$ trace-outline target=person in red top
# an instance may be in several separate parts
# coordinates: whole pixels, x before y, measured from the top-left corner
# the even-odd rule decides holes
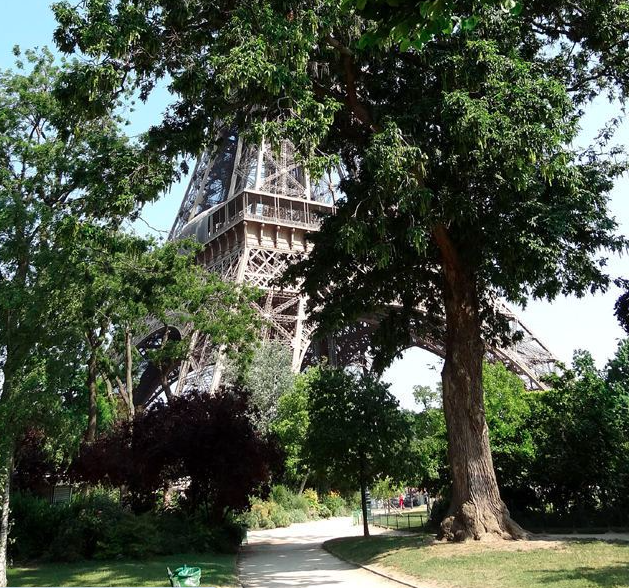
[[[404,508],[404,495],[402,494],[400,494],[399,499],[399,508],[402,509]]]

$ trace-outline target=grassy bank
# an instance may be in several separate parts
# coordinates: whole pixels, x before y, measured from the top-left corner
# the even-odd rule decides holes
[[[513,542],[495,545],[467,543],[463,544],[431,544],[430,537],[419,535],[405,537],[379,536],[368,538],[344,538],[327,542],[325,546],[330,552],[344,559],[363,564],[375,564],[445,588],[558,588],[629,588],[629,544],[597,541],[543,541]]]
[[[202,586],[237,586],[236,565],[236,555],[207,553],[205,554],[183,554],[164,556],[138,561],[86,561],[74,563],[44,563],[14,567],[9,570],[8,576],[9,586],[139,586],[169,586],[166,569],[168,565],[172,570],[184,564],[202,567]]]

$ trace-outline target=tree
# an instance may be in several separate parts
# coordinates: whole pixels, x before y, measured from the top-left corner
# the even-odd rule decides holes
[[[489,437],[497,480],[503,496],[508,500],[530,498],[532,491],[530,480],[531,468],[537,457],[537,447],[534,433],[535,429],[531,424],[533,420],[531,406],[532,398],[536,393],[527,392],[521,379],[515,374],[511,372],[501,363],[490,364],[486,362],[483,366],[483,385],[487,424],[489,429]]]
[[[178,99],[152,134],[152,148],[195,152],[221,121],[275,141],[288,136],[309,161],[312,174],[340,159],[347,175],[343,188],[347,196],[336,217],[325,222],[309,261],[292,274],[311,298],[322,331],[332,331],[371,312],[384,319],[372,342],[380,368],[419,334],[441,337],[447,345],[442,385],[453,476],[453,506],[441,530],[450,539],[479,538],[488,533],[504,537],[523,536],[499,497],[483,415],[482,362],[485,343],[507,338],[506,324],[494,312],[496,295],[521,304],[529,296],[553,298],[562,292],[578,294],[607,287],[609,280],[598,257],[601,248],[619,251],[624,245],[606,208],[607,192],[624,165],[601,157],[598,146],[577,154],[566,148],[576,134],[581,106],[603,90],[624,98],[629,87],[628,48],[629,15],[622,0],[526,2],[519,17],[470,1],[455,4],[461,27],[447,26],[418,52],[412,45],[414,32],[393,29],[403,20],[436,22],[455,5],[449,3],[404,4],[382,28],[400,34],[400,43],[361,43],[364,34],[379,26],[351,10],[352,3],[248,2],[206,4],[196,0],[176,8],[159,0],[137,3],[125,0],[114,8],[86,3],[76,8],[61,2],[54,7],[60,24],[55,38],[63,51],[82,50],[90,59],[64,88],[64,97],[77,103],[90,91],[95,112],[131,82],[145,97],[162,77],[169,75]],[[359,2],[357,9],[386,8],[380,2]]]
[[[256,410],[256,422],[260,431],[267,432],[278,415],[280,399],[292,390],[295,381],[295,377],[292,371],[292,355],[289,348],[277,341],[269,341],[263,343],[255,349],[251,361],[245,372],[243,380],[245,388],[249,391],[252,405]]]
[[[25,62],[18,61],[17,71],[0,73],[0,262],[0,359],[3,377],[0,399],[0,422],[3,432],[0,444],[0,586],[6,586],[6,554],[11,480],[16,442],[29,426],[53,426],[51,416],[64,407],[64,400],[59,391],[67,390],[71,379],[80,367],[83,338],[74,321],[66,321],[77,300],[68,302],[66,273],[75,243],[69,227],[76,223],[116,226],[142,203],[154,199],[169,184],[174,169],[166,158],[142,153],[140,146],[121,135],[117,118],[106,114],[89,121],[81,121],[75,111],[61,104],[52,94],[62,71],[53,65],[52,55],[45,51],[40,53],[27,52]]]
[[[286,392],[279,398],[277,408],[277,415],[271,424],[270,430],[277,438],[285,453],[285,475],[294,483],[299,484],[299,493],[303,492],[310,473],[310,469],[305,444],[310,421],[308,402],[311,384],[321,377],[320,366],[315,366],[296,376],[292,389]]]
[[[247,395],[240,390],[223,390],[211,395],[197,391],[172,398],[169,403],[158,402],[137,415],[132,424],[124,423],[117,429],[86,446],[72,466],[72,475],[77,479],[93,483],[101,483],[117,487],[125,484],[137,508],[144,508],[154,505],[157,492],[167,485],[188,477],[190,482],[184,493],[190,509],[204,508],[209,522],[215,524],[223,522],[229,511],[241,511],[249,506],[249,496],[270,482],[272,472],[277,470],[280,454],[274,442],[261,436],[256,430],[249,415]]]
[[[408,430],[406,420],[398,407],[398,402],[388,390],[388,385],[366,376],[359,377],[344,371],[327,368],[322,368],[317,379],[311,381],[308,402],[310,419],[306,440],[306,450],[311,467],[316,471],[325,472],[334,480],[350,479],[358,482],[360,487],[363,517],[364,535],[369,536],[367,516],[366,493],[367,485],[377,479],[395,473],[404,456]]]
[[[553,388],[536,399],[532,409],[532,429],[537,447],[537,456],[531,472],[532,483],[541,489],[543,502],[552,505],[555,512],[562,513],[616,505],[626,509],[627,471],[627,450],[629,403],[626,380],[619,375],[626,370],[627,343],[619,345],[618,355],[609,362],[607,374],[598,371],[590,354],[584,351],[575,352],[572,368],[561,375],[553,376],[549,381]]]
[[[398,495],[403,492],[404,486],[399,483],[395,483],[390,476],[386,476],[378,480],[374,483],[370,491],[371,497],[385,502],[387,511],[388,513],[390,505],[389,500],[394,496]]]
[[[439,388],[435,389],[425,385],[417,385],[413,387],[413,397],[416,403],[421,406],[422,410],[426,411],[432,408],[438,407],[441,399],[442,394]]]

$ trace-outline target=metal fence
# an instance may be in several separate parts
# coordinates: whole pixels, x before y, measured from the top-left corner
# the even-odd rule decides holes
[[[428,515],[424,512],[411,512],[407,513],[391,513],[373,514],[368,517],[368,522],[375,526],[399,530],[422,530],[426,529],[428,522]],[[362,524],[362,513],[356,510],[353,514],[353,522],[355,525]]]

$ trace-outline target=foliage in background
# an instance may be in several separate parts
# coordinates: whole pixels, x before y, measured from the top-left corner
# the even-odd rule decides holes
[[[366,487],[373,481],[388,475],[399,476],[403,467],[404,451],[408,443],[408,430],[406,418],[399,408],[398,402],[388,390],[388,385],[378,381],[369,376],[358,376],[346,371],[324,367],[310,384],[308,399],[309,424],[305,444],[309,464],[313,470],[325,476],[331,484],[339,487],[348,486],[353,489],[358,485],[361,490],[363,516],[366,520]],[[364,522],[364,532],[368,536],[368,526]]]
[[[256,412],[255,419],[257,428],[264,433],[268,432],[278,414],[278,404],[283,396],[293,390],[295,376],[292,370],[292,354],[290,348],[278,341],[271,340],[262,343],[254,350],[251,360],[244,373],[243,382],[245,389],[250,393],[250,401]]]
[[[294,523],[300,523],[335,516],[347,516],[355,505],[352,499],[346,500],[338,492],[332,491],[325,494],[320,498],[316,491],[308,489],[302,493],[297,493],[284,486],[279,485],[273,487],[267,500],[252,497],[249,511],[243,514],[240,519],[249,529],[268,529],[288,526]]]
[[[125,424],[91,444],[84,447],[71,472],[76,479],[91,483],[100,483],[113,487],[125,486],[129,494],[128,499],[139,512],[155,505],[159,490],[173,484],[185,482],[185,502],[192,511],[203,509],[209,522],[216,524],[224,522],[229,513],[242,511],[248,506],[249,496],[261,490],[270,483],[273,473],[279,466],[282,456],[274,442],[261,436],[250,419],[247,398],[243,392],[233,389],[210,394],[191,391],[184,396],[173,398],[168,404],[156,403],[137,416],[132,423]]]
[[[521,380],[500,364],[485,364],[483,378],[487,419],[494,463],[502,493],[510,509],[531,527],[586,527],[626,526],[629,488],[629,341],[620,342],[616,353],[604,370],[597,370],[589,352],[576,352],[571,370],[549,377],[550,391],[527,393]],[[413,441],[418,456],[417,485],[424,486],[448,499],[450,480],[446,455],[445,423],[440,409],[429,409],[415,415]]]
[[[308,398],[310,387],[320,376],[321,367],[310,367],[304,372],[298,375],[295,379],[293,388],[279,398],[277,409],[277,416],[271,426],[271,430],[277,437],[285,453],[285,474],[290,484],[304,486],[309,475],[310,467],[305,449],[305,442],[310,420],[308,404]]]
[[[221,526],[208,527],[203,516],[198,513],[186,513],[179,511],[154,511],[137,514],[121,506],[117,493],[96,489],[75,495],[70,504],[52,504],[47,500],[28,494],[16,493],[12,513],[13,536],[10,548],[10,556],[16,561],[22,562],[36,559],[69,562],[87,559],[114,559],[118,558],[145,559],[152,556],[187,552],[205,552],[213,550],[228,552],[234,551],[239,545],[243,536],[237,525],[229,521]]]

